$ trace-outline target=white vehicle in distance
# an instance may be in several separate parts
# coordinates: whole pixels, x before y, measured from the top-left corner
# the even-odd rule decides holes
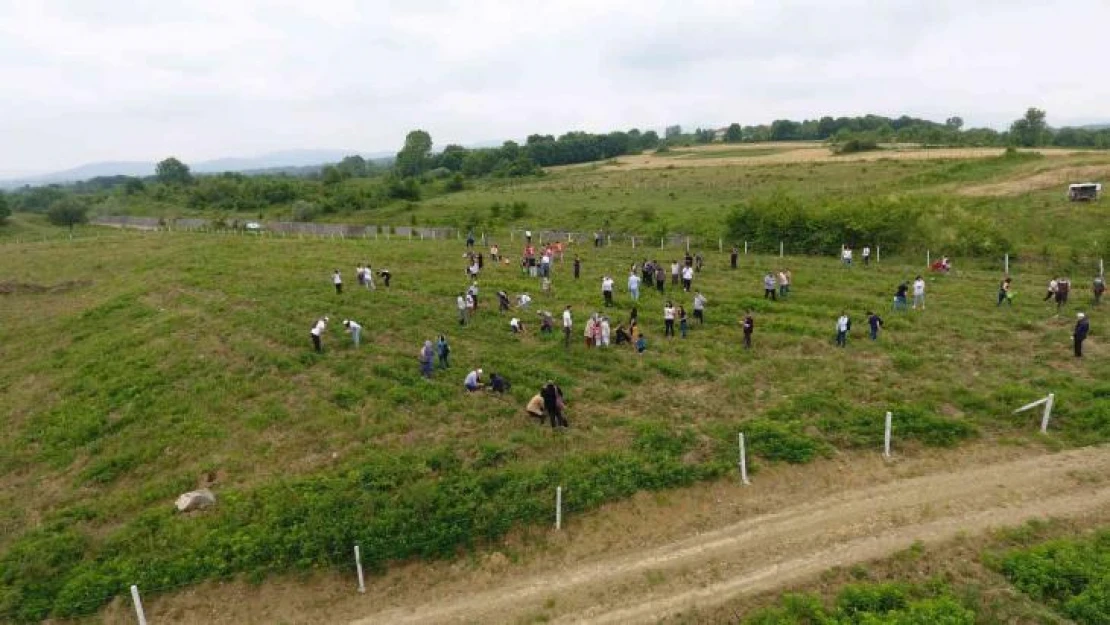
[[[250,221],[252,222],[247,222],[244,226],[245,231],[249,232],[253,232],[257,233],[262,231],[263,227],[261,223],[254,221]]]

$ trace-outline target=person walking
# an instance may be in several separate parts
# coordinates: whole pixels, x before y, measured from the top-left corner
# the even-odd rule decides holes
[[[466,248],[469,250],[473,248],[475,243],[473,228],[468,231],[466,242]]]
[[[922,276],[918,275],[913,284],[913,309],[917,310],[919,306],[922,311],[925,307],[925,282]]]
[[[690,292],[695,271],[692,266],[687,266],[682,268],[682,284],[684,292]]]
[[[343,324],[346,329],[346,332],[351,335],[354,347],[358,348],[360,344],[360,338],[362,326],[353,320],[343,320]]]
[[[1105,281],[1104,277],[1100,275],[1095,277],[1092,284],[1093,304],[1095,306],[1099,306],[1101,302],[1101,299],[1106,289]]]
[[[1077,314],[1077,322],[1073,331],[1074,353],[1076,358],[1082,358],[1082,345],[1089,333],[1089,321],[1082,311]]]
[[[580,257],[576,254],[574,258],[573,265],[573,275],[574,279],[578,280],[580,276],[581,266],[581,262]]]
[[[511,307],[510,297],[505,291],[501,290],[497,294],[499,306],[499,313],[503,313],[509,311]]]
[[[436,344],[436,349],[438,356],[438,368],[445,369],[449,368],[449,361],[450,347],[444,335],[440,334]]]
[[[907,293],[909,288],[906,282],[902,282],[897,288],[893,301],[893,309],[896,311],[900,310],[904,312],[907,308]]]
[[[426,340],[419,354],[419,359],[421,366],[421,373],[424,378],[431,379],[433,371],[433,366],[435,359],[435,351],[431,340]]]
[[[731,249],[730,254],[730,266],[732,270],[737,270],[739,252],[738,247],[734,245]]]
[[[633,268],[628,278],[628,287],[631,299],[634,302],[638,301],[639,297],[640,283],[640,278]]]
[[[780,270],[778,274],[779,292],[780,298],[785,298],[789,294],[790,284],[790,279],[789,272],[785,270]]]
[[[842,312],[836,323],[836,345],[843,348],[846,346],[848,335],[851,325],[850,318],[846,312]]]
[[[1012,306],[1012,300],[1013,296],[1012,289],[1012,279],[1007,275],[999,284],[998,297],[996,306],[1001,306],[1004,302],[1011,306]]]
[[[310,332],[311,339],[316,353],[322,353],[322,337],[326,329],[329,318],[325,316],[317,320]]]
[[[591,315],[585,322],[583,334],[586,348],[588,349],[594,346],[594,337],[596,320],[595,315]]]
[[[1055,299],[1058,288],[1058,281],[1056,277],[1053,277],[1049,282],[1047,287],[1047,291],[1045,296],[1042,301],[1047,302]]]
[[[843,245],[841,255],[842,262],[844,266],[850,268],[852,263],[852,249],[847,245]]]
[[[372,291],[377,290],[374,281],[374,273],[369,263],[365,263],[363,270],[364,272],[364,285],[368,291]]]
[[[687,314],[683,306],[680,305],[678,308],[678,314],[680,333],[681,338],[685,339],[687,336],[688,321],[687,320]]]
[[[474,297],[469,290],[465,293],[464,301],[466,312],[465,310],[468,321],[473,318],[476,308],[476,302]]]
[[[613,307],[613,295],[614,281],[607,275],[602,277],[602,293],[605,307]]]
[[[572,327],[573,324],[571,310],[571,306],[567,305],[562,315],[562,321],[565,344],[565,347],[569,348],[570,344]]]
[[[378,274],[382,279],[385,287],[388,288],[390,287],[391,276],[391,272],[387,269],[378,270]]]
[[[773,301],[777,301],[776,288],[776,280],[772,272],[768,272],[764,277],[763,281],[764,285],[764,299],[770,299]]]
[[[871,255],[871,248],[865,245],[862,250],[862,256],[865,267],[869,266]]]
[[[1057,312],[1058,316],[1060,311],[1067,304],[1070,290],[1070,280],[1066,277],[1059,278],[1055,299]]]
[[[674,337],[675,333],[674,329],[676,310],[672,303],[668,301],[663,310],[665,327],[665,336]]]
[[[704,325],[704,313],[707,300],[699,291],[696,291],[693,300],[693,317],[699,325]]]
[[[467,303],[466,296],[462,291],[457,295],[456,304],[458,315],[458,321],[460,326],[465,326],[467,322]]]
[[[333,283],[337,294],[342,294],[342,286],[343,284],[341,275],[339,270],[335,268],[333,275]]]
[[[471,284],[466,293],[471,297],[472,303],[471,308],[476,311],[478,304],[479,287],[476,281]]]
[[[883,325],[883,320],[875,312],[868,311],[868,321],[870,332],[870,337],[872,341],[877,340],[879,332]]]
[[[654,263],[655,278],[657,290],[660,294],[664,293],[665,283],[665,272],[662,264]]]
[[[561,427],[565,428],[570,426],[564,415],[565,403],[563,394],[561,390],[553,381],[549,380],[540,393],[542,397],[545,410],[549,415],[552,428]]]

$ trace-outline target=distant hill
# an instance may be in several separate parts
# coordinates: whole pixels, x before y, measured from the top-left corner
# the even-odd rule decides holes
[[[188,163],[192,171],[197,174],[229,172],[258,173],[278,173],[301,174],[310,173],[326,164],[340,161],[344,157],[359,153],[354,150],[307,149],[275,152],[253,157],[235,157]],[[62,171],[26,177],[0,180],[0,187],[12,188],[27,185],[38,185],[68,183],[86,180],[97,177],[121,175],[143,177],[154,175],[156,163],[121,161],[93,163]],[[377,160],[394,157],[394,152],[361,153],[367,160]]]

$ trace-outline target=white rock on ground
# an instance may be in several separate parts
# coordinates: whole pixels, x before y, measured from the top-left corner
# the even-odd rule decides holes
[[[216,497],[209,489],[202,489],[195,491],[187,492],[178,497],[175,504],[178,511],[183,512],[188,512],[210,506],[216,503]]]

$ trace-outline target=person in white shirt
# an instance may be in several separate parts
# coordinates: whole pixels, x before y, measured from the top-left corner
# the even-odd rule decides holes
[[[343,320],[343,324],[346,329],[346,332],[351,335],[354,347],[359,347],[360,343],[360,338],[362,326],[353,320]]]
[[[522,309],[527,310],[532,300],[532,298],[526,293],[521,293],[518,298],[518,307]]]
[[[376,288],[374,283],[373,272],[371,267],[369,263],[365,263],[363,267],[363,283],[366,288],[372,291]]]
[[[871,254],[871,250],[869,246],[865,246],[862,250],[862,256],[865,266],[869,266],[869,263]]]
[[[679,283],[681,275],[681,264],[677,261],[673,261],[671,265],[671,284],[677,286]]]
[[[473,282],[469,288],[468,287],[467,293],[471,301],[470,306],[468,307],[475,311],[478,305],[478,300],[479,288],[477,282]]]
[[[687,266],[682,269],[682,282],[683,288],[685,292],[689,292],[691,288],[692,282],[694,275],[694,268],[691,266]]]
[[[611,326],[608,317],[602,317],[600,323],[601,334],[600,339],[600,346],[605,347],[610,346]]]
[[[550,270],[552,258],[550,253],[546,248],[541,258],[540,272],[541,276],[546,277],[550,276]]]
[[[480,369],[473,370],[468,373],[464,380],[464,386],[467,391],[472,392],[478,391],[482,388],[481,377],[483,370],[479,368]]]
[[[633,270],[628,279],[628,287],[631,299],[635,302],[638,301],[641,278]]]
[[[614,282],[609,276],[604,276],[602,280],[602,292],[605,306],[610,307],[613,305],[613,292]]]
[[[850,267],[852,262],[852,252],[851,248],[846,245],[842,249],[842,261],[845,266]]]
[[[665,327],[665,336],[674,337],[675,334],[674,325],[676,310],[672,303],[668,301],[665,306],[663,311]]]
[[[913,304],[912,308],[916,310],[919,305],[921,309],[924,310],[925,293],[925,282],[920,274],[916,278],[913,284]]]
[[[510,328],[513,333],[524,333],[524,328],[523,324],[519,318],[513,317],[510,321]]]
[[[337,294],[342,294],[342,278],[339,270],[335,269],[333,276],[333,283]]]
[[[693,300],[693,318],[700,324],[704,324],[704,312],[707,300],[699,291],[695,293]]]
[[[329,318],[326,316],[317,320],[310,332],[311,337],[314,349],[317,353],[322,353],[322,336],[326,329]]]
[[[842,312],[836,323],[836,344],[840,347],[846,347],[847,337],[850,330],[850,318],[846,312]]]
[[[562,320],[565,343],[565,347],[569,347],[573,321],[572,323],[571,306],[567,304],[562,316]]]
[[[465,326],[467,321],[467,306],[466,295],[460,292],[457,298],[456,303],[459,316],[459,323],[461,326]]]

